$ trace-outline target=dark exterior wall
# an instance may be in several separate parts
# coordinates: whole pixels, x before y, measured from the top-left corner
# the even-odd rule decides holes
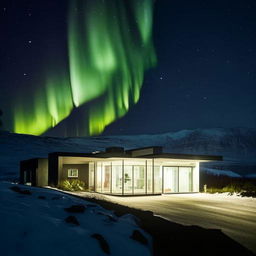
[[[58,185],[58,158],[59,158],[57,154],[53,153],[52,153],[48,155],[48,183],[49,185],[54,187]]]
[[[36,185],[39,186],[43,187],[48,185],[48,159],[38,159],[38,166],[36,174]]]
[[[83,181],[85,184],[85,188],[88,188],[89,186],[89,164],[63,164],[63,166],[60,175],[60,181],[67,180],[75,180],[77,179]],[[78,178],[69,178],[68,175],[68,169],[78,169]]]
[[[31,159],[29,160],[21,161],[20,164],[20,183],[23,184],[24,184],[24,172],[30,172],[31,178],[31,184],[32,186],[36,186],[36,171],[38,167],[38,159]]]

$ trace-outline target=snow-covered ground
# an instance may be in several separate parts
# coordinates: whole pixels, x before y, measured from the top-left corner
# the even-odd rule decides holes
[[[223,175],[236,178],[241,178],[242,176],[237,173],[234,172],[229,170],[221,170],[210,168],[201,168],[201,171],[205,171],[207,173],[219,176],[219,175]]]
[[[18,193],[9,188],[18,185],[6,182],[0,182],[0,219],[1,255],[12,255],[27,256],[32,255],[43,256],[47,255],[51,256],[80,255],[100,256],[107,255],[101,248],[98,240],[92,237],[93,234],[100,234],[105,240],[109,246],[111,255],[151,255],[151,237],[137,226],[135,219],[132,215],[125,215],[117,218],[112,212],[104,209],[96,204],[51,190],[23,186],[19,186],[22,190],[29,189],[32,195]],[[139,230],[149,242],[147,246],[130,238],[134,230]],[[73,205],[84,205],[85,209],[84,213],[70,213],[64,210]],[[64,220],[70,215],[75,216],[80,225],[68,223]]]
[[[215,229],[220,229],[227,235],[233,239],[256,253],[256,223],[255,219],[256,213],[256,198],[248,197],[241,197],[237,195],[230,196],[228,193],[216,194],[201,193],[183,194],[173,194],[156,196],[117,197],[85,192],[81,192],[76,194],[85,197],[94,197],[97,199],[106,200],[123,205],[134,208],[152,211],[156,215],[171,221],[185,225],[195,225],[206,228]]]

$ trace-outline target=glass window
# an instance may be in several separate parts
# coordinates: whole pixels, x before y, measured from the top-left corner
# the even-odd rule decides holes
[[[142,166],[134,166],[134,194],[146,193],[145,192],[145,166],[141,165]]]
[[[147,160],[147,192],[148,194],[153,193],[153,179],[152,164],[152,160]]]
[[[166,193],[173,193],[178,192],[178,167],[163,167],[164,173],[163,172],[164,177],[163,192]]]
[[[154,166],[154,193],[162,193],[162,174],[161,167],[159,166]]]
[[[77,178],[78,176],[78,169],[68,169],[68,178]]]
[[[179,192],[192,192],[192,168],[190,167],[179,167]]]
[[[95,191],[93,190],[95,190],[94,177],[94,166],[95,166],[94,162],[89,162],[89,190]]]
[[[124,166],[124,193],[128,194],[132,194],[133,192],[132,185],[133,187],[132,180],[133,176],[132,172],[133,170],[133,166]]]
[[[96,164],[96,190],[97,192],[101,192],[102,188],[101,189],[102,174],[102,163],[98,162]]]
[[[122,192],[122,161],[118,161],[114,162],[113,160],[112,165],[112,193],[115,194],[121,194]]]
[[[110,193],[110,189],[111,173],[111,165],[107,165],[103,164],[102,173],[102,192],[106,193]]]

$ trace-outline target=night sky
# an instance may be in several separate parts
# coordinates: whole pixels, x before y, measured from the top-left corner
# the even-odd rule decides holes
[[[130,107],[128,113],[108,126],[103,133],[107,135],[128,134],[158,133],[186,129],[223,127],[227,128],[238,127],[256,127],[256,105],[255,101],[256,91],[256,14],[256,2],[252,0],[231,1],[207,0],[200,1],[164,0],[157,0],[154,6],[153,31],[153,41],[157,57],[157,66],[146,70],[143,85],[138,103]],[[30,90],[39,85],[45,78],[45,74],[50,71],[65,69],[67,61],[67,1],[38,1],[1,1],[1,14],[0,27],[1,31],[0,74],[0,107],[3,111],[4,115],[3,121],[5,129],[10,129],[13,112],[10,107],[16,102],[17,93],[27,94],[26,101],[31,101]],[[79,115],[79,111],[74,111],[73,116],[64,122],[57,130],[47,134],[60,135],[65,123],[84,118]]]

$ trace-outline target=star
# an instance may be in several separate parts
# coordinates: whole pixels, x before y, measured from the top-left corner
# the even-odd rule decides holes
[[[30,44],[33,42],[30,40],[27,42]]]
[[[27,76],[27,74],[25,73],[23,73],[23,76]]]
[[[207,97],[205,96],[204,95],[203,100],[207,100]]]
[[[161,75],[160,80],[163,80],[163,77]]]

